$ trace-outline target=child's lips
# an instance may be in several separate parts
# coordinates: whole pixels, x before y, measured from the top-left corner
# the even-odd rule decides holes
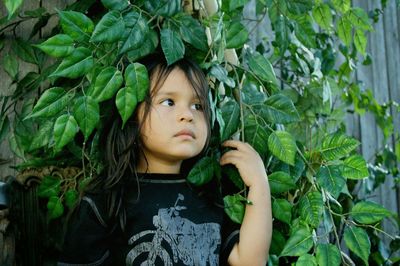
[[[185,130],[182,130],[175,134],[174,137],[178,137],[181,136],[186,137],[184,136],[190,137],[194,139],[195,137],[195,135],[193,131],[187,129],[183,129]]]

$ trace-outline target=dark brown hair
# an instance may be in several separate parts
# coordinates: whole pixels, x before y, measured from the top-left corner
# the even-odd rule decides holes
[[[121,202],[124,192],[124,183],[131,182],[133,178],[138,185],[138,179],[136,169],[136,165],[142,152],[142,145],[140,137],[141,127],[149,116],[151,110],[152,98],[159,90],[172,70],[178,68],[183,71],[186,77],[194,89],[201,102],[208,130],[206,144],[203,150],[208,146],[211,128],[210,123],[210,104],[208,98],[209,89],[207,80],[203,72],[195,62],[185,58],[178,61],[168,66],[163,54],[153,54],[139,61],[147,68],[151,86],[143,103],[144,107],[144,114],[142,120],[139,122],[137,113],[138,107],[122,129],[122,120],[115,106],[108,120],[105,124],[101,133],[100,142],[103,146],[101,152],[103,156],[104,169],[102,174],[92,182],[88,188],[89,191],[107,193],[107,199],[108,213],[109,217],[124,216],[124,212],[121,208]],[[181,168],[181,173],[185,175],[196,161],[197,157],[184,161]],[[137,197],[141,194],[137,185]],[[122,221],[121,225],[124,225],[124,221]]]

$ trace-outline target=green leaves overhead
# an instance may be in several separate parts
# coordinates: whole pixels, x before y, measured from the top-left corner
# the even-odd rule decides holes
[[[54,127],[55,150],[59,150],[71,141],[79,130],[78,124],[73,116],[66,114],[61,116],[56,120]]]
[[[114,67],[110,67],[104,68],[99,74],[96,78],[93,90],[91,91],[90,96],[94,99],[99,102],[112,98],[121,86],[123,81],[122,73]]]
[[[144,100],[147,93],[149,89],[150,84],[148,75],[147,70],[145,66],[139,63],[134,63],[129,65],[126,69],[124,74],[126,86],[134,89],[136,93],[136,98],[138,102],[140,102]]]
[[[135,109],[138,102],[137,97],[136,91],[131,87],[124,87],[119,90],[116,97],[116,105],[120,115],[123,121],[123,127],[129,118],[133,113]]]
[[[49,77],[58,77],[77,78],[84,75],[90,71],[94,64],[94,60],[89,49],[84,47],[80,47],[75,49],[72,54],[65,58],[57,68]]]
[[[205,32],[205,28],[196,20],[192,17],[188,15],[183,15],[178,17],[178,20],[181,24],[179,29],[183,40],[198,49],[203,51],[207,51],[208,47],[207,42],[206,43],[207,38]]]
[[[73,52],[74,48],[74,41],[69,35],[63,34],[58,34],[48,39],[44,42],[36,46],[46,53],[54,57],[65,57],[69,55]]]
[[[292,101],[287,97],[281,94],[275,94],[267,99],[264,104],[259,110],[261,116],[268,121],[274,123],[278,123],[283,124],[295,122],[299,121],[299,115]]]
[[[72,95],[66,93],[64,89],[60,87],[56,87],[48,89],[44,92],[34,107],[31,113],[27,118],[38,117],[49,117],[54,116],[64,109],[67,105]]]
[[[177,33],[170,29],[162,29],[160,38],[161,40],[161,46],[167,61],[168,65],[172,64],[183,57],[184,56],[185,48],[180,36]]]
[[[332,17],[331,10],[327,4],[323,3],[319,4],[320,5],[315,6],[312,12],[313,16],[315,20],[322,29],[329,30],[332,26]]]
[[[93,98],[89,96],[80,96],[76,101],[73,107],[74,116],[76,119],[80,129],[84,135],[85,139],[89,139],[88,138],[98,124],[100,118],[99,115],[99,106],[97,102]]]
[[[93,33],[90,40],[93,42],[100,42],[111,43],[120,40],[124,34],[125,26],[121,15],[119,11],[113,10],[104,15],[98,23],[94,29]]]
[[[60,21],[61,26],[64,32],[68,35],[73,39],[77,41],[82,41],[90,38],[91,33],[93,32],[94,26],[92,20],[82,13],[74,11],[59,11]]]
[[[359,257],[364,261],[365,265],[368,265],[368,256],[369,258],[371,244],[368,236],[364,229],[357,227],[353,226],[349,226],[345,228],[344,236],[344,240],[347,247],[347,248]]]
[[[149,26],[148,28],[147,22],[142,16],[142,15],[136,12],[132,11],[124,15],[123,19],[126,29],[125,33],[119,53],[121,54],[131,50],[138,49],[146,49],[143,42],[150,39],[146,38],[149,31]]]

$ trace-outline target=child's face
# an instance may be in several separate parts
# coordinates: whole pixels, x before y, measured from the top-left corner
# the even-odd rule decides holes
[[[161,87],[152,97],[152,104],[148,118],[144,122],[140,133],[143,146],[143,151],[147,160],[149,172],[179,172],[180,166],[183,160],[191,158],[199,154],[205,145],[207,137],[207,123],[198,97],[182,70],[175,68],[170,73]],[[143,118],[143,103],[139,108],[139,124]],[[140,164],[144,162],[144,158],[140,158],[138,170],[142,170]]]

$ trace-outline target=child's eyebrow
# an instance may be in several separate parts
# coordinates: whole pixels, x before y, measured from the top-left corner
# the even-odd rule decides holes
[[[168,97],[172,96],[176,96],[180,94],[179,91],[175,91],[176,90],[172,91],[159,91],[156,95],[156,97],[163,97],[168,96]],[[194,100],[200,100],[200,98],[196,94],[195,92],[192,98]]]

